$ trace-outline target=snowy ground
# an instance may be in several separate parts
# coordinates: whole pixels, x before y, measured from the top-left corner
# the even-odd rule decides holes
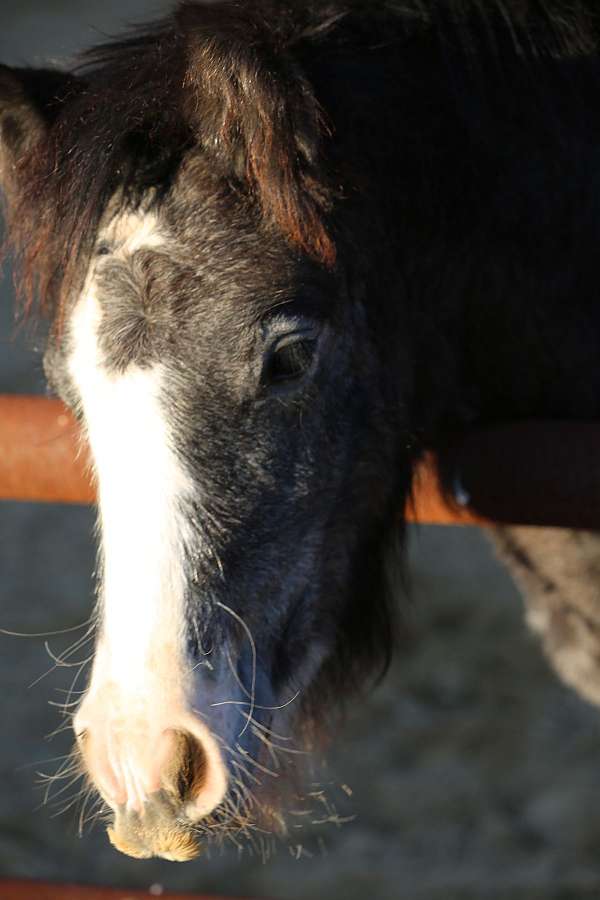
[[[36,771],[54,771],[52,759],[69,749],[68,733],[47,742],[44,737],[61,723],[58,711],[47,701],[60,701],[74,670],[61,670],[28,687],[52,665],[51,656],[77,637],[42,639],[0,637],[0,693],[3,718],[0,751],[0,875],[147,887],[158,882],[167,888],[296,900],[321,897],[330,900],[500,900],[577,900],[600,897],[600,715],[560,685],[546,666],[535,642],[522,625],[520,598],[477,530],[424,528],[411,534],[412,615],[416,641],[373,695],[357,704],[329,757],[329,768],[320,777],[335,805],[356,818],[339,828],[319,825],[300,831],[265,865],[257,857],[228,853],[182,866],[161,862],[135,862],[113,852],[100,827],[78,839],[76,817],[70,812],[53,818],[60,805],[42,807]],[[0,628],[30,633],[64,629],[84,622],[91,608],[92,512],[82,508],[0,504]],[[3,0],[0,9],[0,59],[14,63],[67,54],[105,32],[116,31],[118,19],[138,17],[161,5],[135,0],[106,0],[101,4],[79,0]],[[43,391],[36,340],[29,335],[11,343],[11,296],[5,279],[0,307],[0,392]],[[74,659],[84,659],[86,646]],[[341,785],[352,788],[350,799]]]

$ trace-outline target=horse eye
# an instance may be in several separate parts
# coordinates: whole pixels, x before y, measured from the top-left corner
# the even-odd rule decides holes
[[[264,366],[261,380],[264,385],[283,385],[300,380],[311,368],[316,352],[318,341],[316,337],[301,337],[296,339],[285,338],[276,345],[269,354]]]

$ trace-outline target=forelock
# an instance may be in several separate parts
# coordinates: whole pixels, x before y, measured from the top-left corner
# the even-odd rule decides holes
[[[8,212],[10,241],[20,259],[21,291],[26,307],[38,296],[43,308],[55,316],[81,286],[96,237],[109,205],[135,212],[150,195],[158,206],[171,188],[185,158],[199,154],[209,157],[208,167],[219,172],[225,185],[239,192],[234,168],[240,153],[247,153],[249,161],[243,166],[242,181],[251,177],[258,187],[247,186],[248,199],[258,204],[265,216],[280,226],[286,238],[311,254],[332,253],[319,217],[327,206],[325,189],[319,186],[312,162],[297,163],[298,149],[305,141],[304,154],[315,154],[302,125],[302,134],[294,135],[291,121],[274,122],[281,102],[258,93],[247,102],[261,104],[258,116],[270,137],[242,148],[227,144],[238,127],[212,119],[211,130],[200,133],[190,111],[195,101],[200,108],[205,100],[199,95],[190,103],[190,69],[197,57],[199,43],[213,50],[215,63],[219,58],[209,28],[217,28],[211,5],[184,3],[180,10],[208,19],[204,30],[191,18],[186,24],[178,14],[83,55],[72,88],[42,138],[23,155],[18,165],[19,200]],[[243,7],[235,3],[215,4],[225,22],[221,45],[227,53],[227,28]],[[252,128],[251,115],[239,96],[234,96],[245,127]],[[273,182],[272,149],[281,167],[281,183]],[[223,95],[222,84],[205,85],[205,92]],[[219,67],[212,68],[214,79],[222,78]],[[237,82],[234,71],[226,75],[231,84]],[[220,140],[225,151],[221,158],[216,148]],[[251,5],[260,12],[267,0]],[[274,145],[271,138],[279,128],[280,136]],[[224,108],[230,118],[237,110]],[[232,65],[241,63],[232,52]],[[201,36],[192,42],[193,29]],[[314,115],[307,107],[303,117]],[[286,153],[293,162],[285,164]]]

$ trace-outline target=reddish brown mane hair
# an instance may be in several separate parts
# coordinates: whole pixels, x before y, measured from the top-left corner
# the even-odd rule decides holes
[[[370,4],[357,0],[182,0],[169,18],[85,54],[75,76],[45,72],[44,126],[39,141],[29,141],[15,168],[20,186],[9,207],[9,235],[20,259],[20,292],[27,308],[37,293],[43,307],[55,311],[72,292],[109,201],[116,195],[134,207],[152,187],[158,200],[168,188],[185,156],[191,152],[205,153],[226,184],[249,199],[292,245],[329,268],[337,258],[329,221],[333,181],[327,165],[328,127],[306,72],[341,47],[377,48],[403,41],[408,33],[433,25],[442,37],[447,32],[468,54],[476,35],[489,35],[506,31],[520,56],[529,44],[529,27],[544,31],[544,54],[551,56],[590,52],[597,21],[584,5],[519,0],[378,0]],[[487,52],[498,52],[490,39]]]
[[[329,268],[335,263],[335,249],[325,223],[330,204],[330,192],[322,160],[322,142],[327,133],[320,107],[291,50],[308,36],[331,28],[336,17],[320,17],[317,27],[275,15],[272,0],[253,3],[180,3],[174,16],[121,40],[100,47],[84,55],[75,77],[56,74],[51,109],[37,140],[29,142],[16,165],[17,192],[8,212],[9,236],[19,260],[19,291],[27,310],[38,296],[42,309],[60,317],[65,301],[76,290],[108,203],[117,195],[124,206],[136,207],[151,188],[159,203],[189,151],[207,153],[225,180],[259,207],[265,220],[275,225],[291,244]]]

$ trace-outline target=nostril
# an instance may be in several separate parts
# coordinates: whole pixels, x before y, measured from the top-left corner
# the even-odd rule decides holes
[[[181,802],[187,802],[195,800],[205,784],[207,773],[207,758],[205,750],[199,740],[187,732],[173,730],[170,734],[173,749],[165,780],[165,787],[173,792]]]
[[[174,702],[168,710],[162,705],[151,711],[148,703],[138,701],[135,696],[125,701],[118,695],[98,693],[82,704],[73,723],[81,765],[92,783],[108,806],[122,817],[126,812],[148,824],[158,808],[169,811],[171,821],[187,822],[189,827],[213,812],[223,800],[227,791],[228,778],[221,751],[215,737],[199,718]]]

